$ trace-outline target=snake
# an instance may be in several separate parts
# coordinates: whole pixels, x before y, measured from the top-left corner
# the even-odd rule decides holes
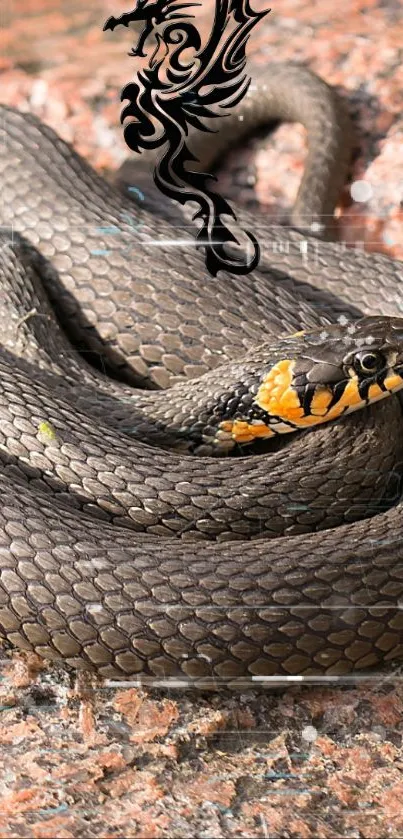
[[[103,678],[132,679],[151,685],[191,685],[203,689],[263,683],[280,678],[340,678],[397,663],[403,656],[403,558],[401,513],[402,417],[399,395],[403,373],[403,326],[400,297],[402,263],[386,255],[348,247],[334,238],[334,207],[347,176],[354,141],[349,115],[334,89],[301,64],[273,64],[260,74],[257,87],[231,113],[212,139],[193,137],[202,165],[211,165],[230,143],[276,121],[301,122],[307,130],[308,152],[303,178],[288,223],[270,223],[264,214],[237,207],[237,221],[257,233],[263,255],[258,269],[241,279],[221,271],[215,279],[206,274],[201,253],[195,249],[191,217],[145,189],[136,188],[114,184],[93,170],[77,152],[37,117],[2,104],[0,272],[0,633],[6,643],[77,670],[93,670]]]

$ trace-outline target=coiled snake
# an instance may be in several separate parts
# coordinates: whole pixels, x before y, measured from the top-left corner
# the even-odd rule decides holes
[[[241,279],[220,273],[216,279],[206,276],[201,255],[194,251],[192,230],[173,228],[160,214],[153,215],[101,179],[72,149],[35,118],[1,106],[4,138],[0,152],[2,200],[0,402],[0,631],[12,644],[110,676],[189,680],[200,686],[243,683],[279,675],[346,674],[401,658],[403,565],[400,483],[402,455],[400,402],[396,396],[308,431],[281,436],[278,450],[234,457],[210,456],[223,441],[250,443],[268,419],[268,412],[242,418],[242,399],[257,392],[256,381],[266,382],[275,362],[286,363],[277,384],[288,387],[288,404],[276,421],[301,415],[290,371],[312,384],[312,372],[345,369],[346,341],[354,355],[389,346],[386,388],[397,386],[403,338],[400,297],[401,263],[385,256],[355,251],[300,230],[324,216],[330,217],[350,160],[349,122],[333,91],[302,67],[277,64],[258,80],[258,97],[246,100],[242,123],[235,112],[214,143],[220,152],[234,131],[239,135],[272,118],[302,121],[307,128],[310,149],[305,173],[289,227],[268,225],[264,218],[238,210],[238,220],[257,233],[264,254],[259,270]],[[116,373],[113,380],[86,363],[85,353]],[[54,317],[48,295],[64,328],[85,355],[75,351]],[[316,417],[330,405],[317,397],[320,377],[314,382]],[[356,328],[344,324],[363,315],[376,315]],[[312,418],[312,390],[303,410]],[[306,328],[315,332],[277,340]]]

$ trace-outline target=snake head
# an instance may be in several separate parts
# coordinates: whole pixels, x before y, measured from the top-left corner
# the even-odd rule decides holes
[[[179,441],[193,453],[219,455],[239,452],[237,448],[258,444],[260,450],[272,449],[272,438],[302,429],[307,430],[378,401],[403,388],[403,318],[369,317],[350,323],[333,325],[295,334],[274,342],[267,342],[248,351],[243,358],[223,364],[189,383],[180,381],[170,389],[169,415],[175,416],[175,432]],[[166,393],[162,392],[155,396],[154,408],[165,422],[167,409]]]
[[[284,424],[289,425],[291,430],[310,427],[322,423],[371,404],[403,388],[403,319],[384,317],[367,317],[351,323],[331,326],[296,334],[287,338],[281,348],[285,356],[272,365],[265,376],[256,396],[256,403],[272,418],[271,427],[283,431]]]
[[[369,317],[351,323],[338,324],[295,334],[279,341],[277,345],[264,345],[248,354],[243,371],[243,378],[237,382],[218,410],[220,418],[217,445],[233,443],[245,444],[301,429],[308,429],[369,405],[403,388],[403,318]],[[266,359],[266,370],[261,374]]]

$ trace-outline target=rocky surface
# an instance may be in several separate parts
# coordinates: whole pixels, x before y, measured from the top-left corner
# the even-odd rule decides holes
[[[371,837],[403,835],[403,755],[402,750],[403,690],[400,674],[382,674],[352,686],[292,687],[277,692],[209,695],[146,692],[133,686],[101,684],[43,664],[35,657],[5,652],[1,661],[0,706],[0,832],[2,837],[204,837]],[[271,60],[297,60],[317,71],[348,99],[359,139],[353,170],[339,209],[341,235],[349,243],[364,242],[366,247],[403,257],[402,212],[403,180],[402,63],[403,23],[400,0],[341,0],[337,4],[326,0],[278,0],[249,43],[254,84],[259,85],[259,68]],[[4,14],[0,34],[1,101],[38,114],[103,172],[115,171],[127,155],[119,123],[119,91],[140,66],[126,55],[132,41],[125,30],[102,33],[103,20],[124,10],[113,0],[71,0],[13,0]],[[292,205],[303,166],[306,139],[300,126],[281,126],[270,139],[258,137],[229,157],[219,185],[226,195],[266,209],[272,216]],[[366,201],[353,201],[351,184],[366,183]],[[204,1],[199,25],[208,26],[213,3]]]

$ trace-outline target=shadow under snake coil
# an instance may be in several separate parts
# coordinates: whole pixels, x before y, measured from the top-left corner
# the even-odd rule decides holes
[[[383,255],[346,248],[297,229],[326,214],[330,221],[351,153],[349,117],[332,89],[301,65],[271,65],[258,79],[258,90],[237,106],[200,157],[203,163],[233,140],[275,118],[304,123],[309,137],[307,164],[289,226],[270,226],[264,216],[236,209],[241,224],[254,230],[262,246],[261,266],[241,280],[224,271],[212,280],[186,232],[180,256],[168,244],[178,231],[166,221],[161,200],[156,215],[149,212],[146,199],[137,204],[101,178],[77,153],[34,116],[0,105],[3,141],[0,147],[1,230],[0,241],[0,632],[10,643],[79,668],[92,668],[104,675],[168,684],[191,683],[201,687],[257,684],[283,677],[342,677],[403,658],[403,537],[401,486],[403,454],[402,415],[397,391],[402,381],[402,263]],[[249,437],[272,436],[286,444],[279,450],[243,456]],[[239,456],[219,456],[231,442]],[[101,361],[98,371],[87,362],[92,356]]]
[[[125,85],[120,100],[130,99],[130,103],[122,110],[121,121],[134,117],[124,128],[125,141],[132,151],[152,150],[168,145],[154,169],[154,181],[164,195],[183,204],[192,201],[200,206],[192,220],[202,219],[202,225],[196,238],[199,247],[205,247],[207,269],[213,277],[221,269],[244,275],[257,267],[260,256],[259,245],[253,232],[247,231],[249,258],[226,255],[225,246],[239,241],[222,219],[223,214],[236,218],[233,210],[225,199],[208,187],[208,182],[217,180],[213,175],[188,169],[185,164],[197,161],[185,142],[190,128],[205,132],[213,132],[201,119],[206,118],[225,118],[225,113],[218,113],[211,107],[219,105],[221,109],[235,107],[247,93],[250,82],[244,73],[246,62],[245,51],[250,31],[268,12],[253,12],[248,0],[216,0],[214,25],[207,43],[203,48],[200,35],[195,25],[185,21],[191,16],[176,11],[202,4],[192,3],[178,3],[173,0],[163,0],[149,4],[139,0],[134,10],[118,18],[110,17],[104,25],[104,30],[146,19],[146,24],[136,45],[129,54],[144,57],[143,48],[148,35],[155,34],[157,45],[147,68],[137,74],[138,81]],[[223,36],[231,21],[235,23],[233,31],[223,42]],[[182,58],[190,49],[192,58]],[[165,69],[165,79],[160,76],[161,69]],[[160,57],[161,42],[165,48]]]

